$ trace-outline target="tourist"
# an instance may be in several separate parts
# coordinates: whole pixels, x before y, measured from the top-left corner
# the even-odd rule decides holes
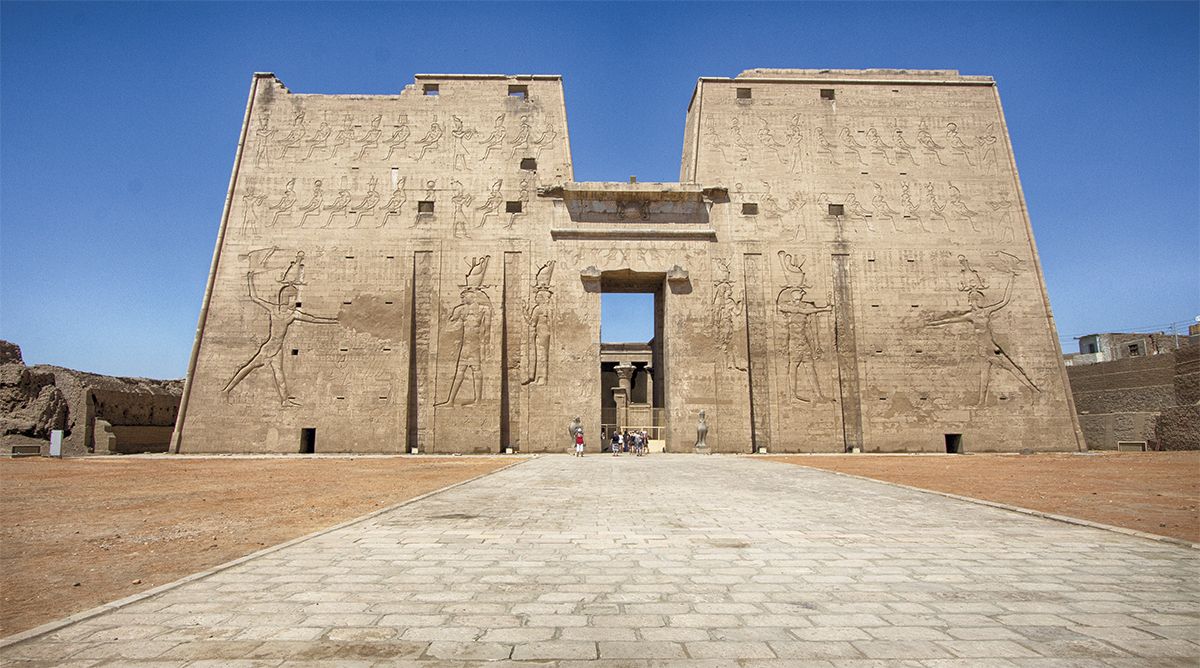
[[[576,431],[575,442],[575,456],[582,457],[584,449],[584,438],[582,429]]]
[[[620,435],[618,431],[613,431],[610,446],[610,452],[614,452],[618,450],[620,445]]]

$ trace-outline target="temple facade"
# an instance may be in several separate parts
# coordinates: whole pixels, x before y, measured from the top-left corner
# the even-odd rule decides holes
[[[420,75],[398,95],[310,95],[290,92],[272,73],[254,75],[172,445],[175,452],[560,452],[569,449],[568,425],[578,416],[590,447],[619,415],[648,420],[668,452],[694,452],[699,428],[708,452],[809,452],[1076,451],[1083,446],[995,81],[941,70],[749,70],[734,78],[700,78],[687,108],[680,180],[674,183],[575,182],[562,84],[559,76]],[[640,350],[601,349],[600,296],[606,292],[652,292],[655,300],[654,341]]]

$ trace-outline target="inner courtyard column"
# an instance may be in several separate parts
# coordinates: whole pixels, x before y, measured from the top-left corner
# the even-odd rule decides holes
[[[614,367],[618,378],[618,385],[614,390],[614,399],[616,406],[616,417],[618,429],[622,429],[627,425],[629,420],[628,411],[632,387],[632,377],[635,367],[627,362],[621,362]]]

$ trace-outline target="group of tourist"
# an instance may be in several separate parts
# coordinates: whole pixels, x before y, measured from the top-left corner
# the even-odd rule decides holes
[[[635,430],[631,432],[627,429],[614,431],[611,436],[609,451],[615,456],[619,456],[622,452],[642,456],[646,454],[649,439],[646,430]]]
[[[644,429],[631,431],[627,429],[613,431],[610,442],[606,428],[601,430],[601,448],[605,442],[609,442],[609,451],[615,456],[619,456],[622,452],[642,456],[648,452],[649,440],[648,432]],[[585,449],[584,432],[581,418],[577,415],[569,426],[568,431],[574,442],[574,456],[582,457]]]

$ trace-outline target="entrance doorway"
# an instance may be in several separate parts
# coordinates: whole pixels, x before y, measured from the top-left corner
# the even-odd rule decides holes
[[[665,275],[624,271],[603,273],[601,281],[601,328],[599,401],[601,410],[601,449],[609,450],[614,432],[645,431],[654,448],[665,447],[665,382],[666,370],[663,346],[663,290]]]
[[[962,434],[945,434],[945,451],[949,454],[962,454]]]
[[[315,453],[316,433],[316,428],[302,428],[300,438],[300,453],[307,454]]]

